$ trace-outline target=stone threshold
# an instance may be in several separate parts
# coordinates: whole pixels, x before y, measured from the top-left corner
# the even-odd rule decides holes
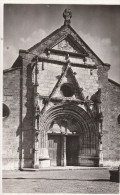
[[[31,168],[23,168],[19,171],[49,171],[47,170],[52,171],[67,170],[99,170],[108,169],[109,171],[110,167],[85,167],[81,166],[83,167],[79,166],[81,167],[77,166],[69,166],[61,167],[63,166],[58,166],[56,167],[48,167],[44,168],[46,167],[37,169]]]

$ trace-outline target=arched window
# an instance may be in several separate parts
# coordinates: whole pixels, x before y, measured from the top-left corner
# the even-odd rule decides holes
[[[9,116],[10,112],[9,108],[8,107],[6,104],[3,104],[3,118],[7,118]]]
[[[118,123],[119,125],[120,123],[120,114],[119,114],[117,119]]]

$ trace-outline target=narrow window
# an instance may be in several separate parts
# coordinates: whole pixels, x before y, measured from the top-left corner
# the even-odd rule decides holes
[[[9,116],[10,112],[9,108],[8,107],[6,104],[3,104],[3,118],[7,118]]]
[[[119,125],[120,123],[120,114],[119,114],[117,119],[118,123]]]

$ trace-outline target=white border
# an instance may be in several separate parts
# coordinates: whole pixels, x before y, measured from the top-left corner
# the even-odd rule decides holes
[[[33,0],[35,1],[29,0],[30,1],[26,0],[2,0],[1,3],[4,4],[8,3],[9,4],[90,4],[94,5],[98,4],[101,5],[118,5],[120,4],[120,0],[74,0],[76,1],[70,0]]]
[[[120,5],[120,0],[74,0],[76,1],[70,0],[33,0],[35,1],[29,0],[0,0],[0,112],[1,110],[0,115],[0,139],[0,155],[2,158],[2,104],[3,86],[3,52],[3,15],[4,11],[3,8],[4,4],[71,4],[76,5],[74,4],[85,5],[85,4],[92,5]],[[1,195],[2,193],[2,162],[0,159],[0,189]],[[120,191],[120,184],[119,186],[119,193]],[[5,192],[4,194],[6,194]]]

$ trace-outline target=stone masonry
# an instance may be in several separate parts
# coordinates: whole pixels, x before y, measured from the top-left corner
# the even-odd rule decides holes
[[[91,101],[91,97],[96,94],[99,89],[101,89],[101,99],[100,108],[103,116],[102,123],[101,141],[102,153],[102,166],[118,166],[120,162],[120,146],[119,142],[120,136],[120,125],[117,120],[118,116],[120,113],[120,85],[112,80],[108,79],[108,72],[110,68],[110,65],[103,63],[79,36],[69,24],[69,21],[60,28],[55,31],[50,35],[37,44],[26,51],[20,50],[18,57],[11,69],[4,71],[3,92],[3,103],[9,108],[9,116],[3,117],[3,169],[19,169],[25,167],[34,168],[35,160],[35,154],[40,155],[36,153],[36,145],[35,138],[36,140],[35,121],[35,108],[34,104],[35,98],[35,79],[37,78],[38,85],[37,86],[37,92],[39,95],[38,103],[41,111],[44,107],[45,98],[49,97],[50,95],[66,66],[67,59],[69,59],[70,65],[72,72],[71,74],[67,74],[63,77],[60,83],[56,88],[52,98],[62,99],[63,97],[60,90],[62,84],[69,82],[73,84],[72,76],[70,75],[73,74],[84,96],[84,101]],[[46,108],[45,112],[46,112],[55,105],[51,101]],[[38,70],[36,73],[35,66],[36,62],[35,59],[36,55],[38,59],[37,66]],[[78,101],[76,93],[71,99],[73,101]],[[77,106],[87,111],[84,104]],[[74,87],[77,92],[77,84],[74,84]]]

